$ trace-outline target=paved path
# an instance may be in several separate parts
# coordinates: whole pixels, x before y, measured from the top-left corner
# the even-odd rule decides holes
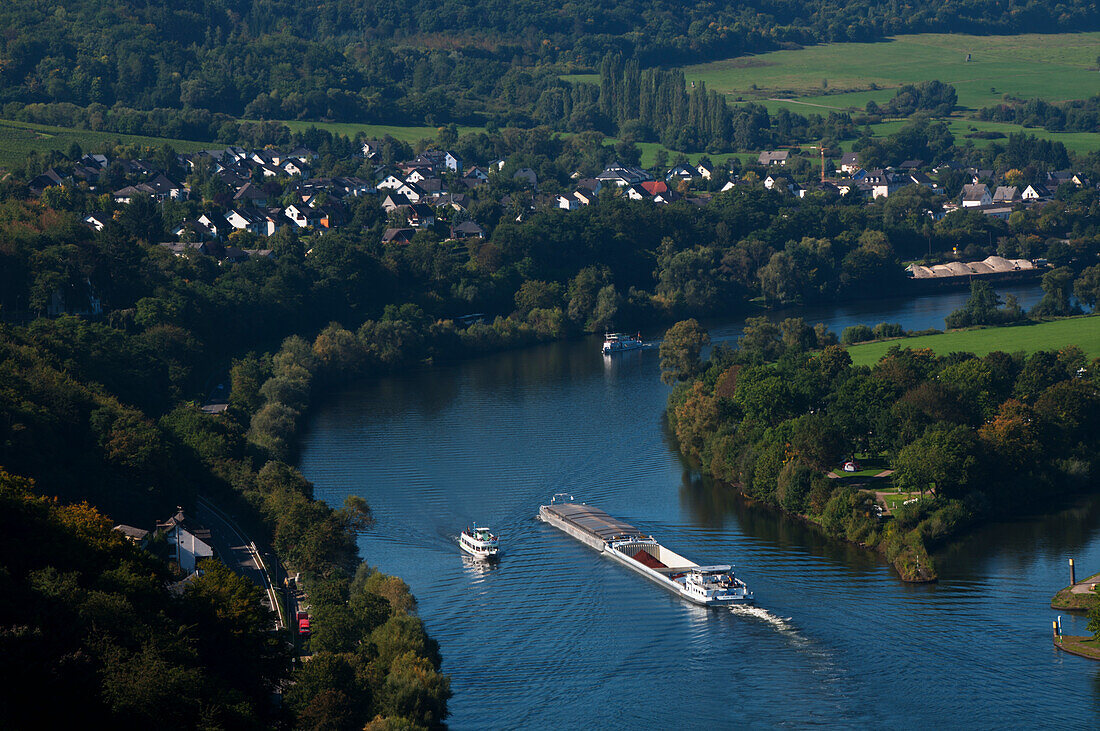
[[[276,628],[283,629],[286,625],[273,583],[263,559],[254,542],[243,532],[232,518],[203,497],[199,497],[196,505],[198,519],[205,526],[210,529],[213,546],[219,558],[234,571],[250,579],[263,590],[266,604],[276,617]]]
[[[1081,581],[1074,584],[1070,589],[1071,593],[1081,594],[1091,592],[1093,585],[1100,584],[1100,573],[1097,573]]]

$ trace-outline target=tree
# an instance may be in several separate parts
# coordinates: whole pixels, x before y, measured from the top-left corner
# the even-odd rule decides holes
[[[934,486],[936,495],[942,497],[962,497],[964,489],[969,486],[971,474],[977,464],[975,436],[971,430],[964,426],[936,425],[919,438],[902,449],[895,460],[893,478],[896,485],[903,491],[920,491],[922,495],[928,489]]]
[[[1003,304],[990,284],[980,280],[975,280],[971,282],[970,295],[966,304],[961,308],[950,313],[945,320],[946,326],[951,329],[966,327],[974,325],[987,325],[997,323],[1001,321],[998,308]]]
[[[1043,446],[1041,442],[1040,421],[1035,411],[1029,407],[1014,399],[1010,399],[1001,405],[994,418],[979,429],[979,437],[995,458],[996,464],[1006,472],[1029,471],[1042,454]]]
[[[738,348],[751,360],[755,362],[767,362],[777,359],[783,350],[785,344],[779,340],[783,332],[782,328],[763,316],[746,318],[741,337],[738,340]],[[793,331],[798,329],[792,325],[787,325],[788,330]]]
[[[1100,264],[1098,264],[1084,269],[1074,283],[1073,290],[1077,299],[1083,303],[1095,309],[1100,302]]]
[[[260,389],[269,375],[269,370],[260,358],[251,353],[234,362],[230,372],[231,385],[229,402],[231,407],[250,414],[258,410],[263,404],[263,399],[260,395]]]
[[[1041,286],[1044,292],[1043,298],[1035,307],[1032,312],[1040,317],[1053,317],[1064,316],[1079,313],[1081,309],[1070,302],[1070,292],[1074,285],[1073,271],[1068,267],[1060,267],[1042,275]]]
[[[1089,608],[1087,615],[1088,619],[1087,630],[1093,633],[1094,639],[1100,639],[1100,588],[1094,588],[1093,592],[1097,595],[1093,600]],[[1097,62],[1100,63],[1100,57]]]
[[[801,350],[808,350],[816,346],[816,337],[814,329],[807,325],[802,317],[787,318],[780,322],[779,328],[782,334],[782,344],[788,348],[797,348]]]
[[[685,380],[698,372],[701,367],[700,357],[702,349],[710,343],[709,335],[694,318],[675,323],[666,333],[659,349],[660,362],[662,371],[661,376],[662,381],[671,385],[678,381]]]
[[[844,328],[841,337],[841,342],[847,345],[873,340],[875,336],[872,328],[864,324],[858,324]]]

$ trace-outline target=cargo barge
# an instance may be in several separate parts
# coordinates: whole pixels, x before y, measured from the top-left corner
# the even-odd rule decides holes
[[[556,495],[549,505],[540,506],[538,518],[644,576],[676,594],[696,604],[708,606],[722,606],[751,603],[755,598],[744,582],[734,576],[731,565],[701,566],[660,545],[653,537],[595,507],[575,502],[570,495],[567,502],[558,502],[560,495]]]

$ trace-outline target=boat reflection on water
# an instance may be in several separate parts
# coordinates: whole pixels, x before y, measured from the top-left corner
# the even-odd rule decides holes
[[[466,554],[461,555],[464,569],[470,574],[479,577],[485,576],[499,568],[501,564],[499,559],[490,561],[473,557],[473,556]]]

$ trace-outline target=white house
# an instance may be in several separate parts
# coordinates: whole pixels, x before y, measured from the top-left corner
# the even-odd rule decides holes
[[[963,186],[962,199],[962,207],[977,207],[990,205],[993,201],[986,184],[978,184],[967,184]]]
[[[404,183],[396,189],[396,193],[403,195],[413,203],[420,202],[423,198],[427,197],[427,192],[414,183]]]
[[[281,169],[288,174],[292,176],[303,176],[308,172],[309,168],[305,163],[299,160],[290,159],[283,162]]]
[[[382,181],[377,184],[376,188],[382,190],[396,190],[406,183],[399,178],[389,173]]]
[[[83,222],[90,227],[97,231],[101,231],[105,228],[110,217],[100,213],[94,213],[84,217]]]
[[[293,204],[285,208],[284,213],[293,223],[302,228],[311,227],[315,228],[319,226],[322,218],[322,213],[304,204],[298,205]]]
[[[581,188],[573,192],[573,197],[583,206],[591,205],[597,202],[598,198],[598,193],[585,188]]]
[[[841,172],[851,175],[858,171],[860,167],[858,154],[853,152],[844,153],[841,158]]]
[[[555,198],[555,201],[558,207],[565,210],[575,210],[582,205],[580,201],[574,197],[562,195],[558,194]]]
[[[269,236],[275,233],[278,227],[277,222],[270,216],[260,210],[241,207],[230,210],[225,217],[226,221],[235,229],[244,230],[264,236]]]
[[[222,235],[225,226],[224,222],[215,221],[208,215],[204,213],[197,219],[197,223],[206,228],[210,235],[216,238]]]
[[[176,561],[180,569],[191,575],[195,570],[199,559],[212,557],[214,553],[209,531],[189,524],[184,515],[182,508],[178,508],[178,512],[167,521],[157,524],[157,528],[165,532],[167,544],[170,548],[172,556]]]

